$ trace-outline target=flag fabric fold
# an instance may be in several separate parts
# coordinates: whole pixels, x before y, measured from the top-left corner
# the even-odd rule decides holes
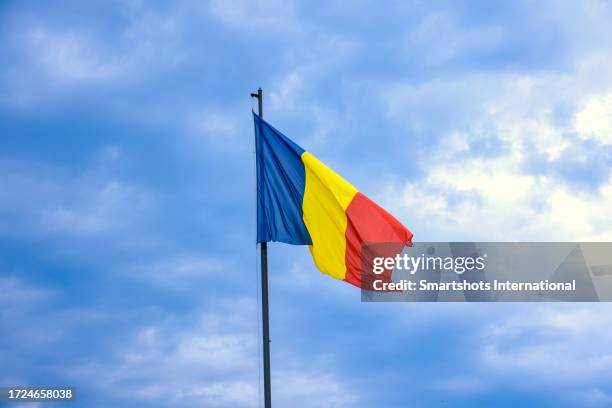
[[[257,187],[257,242],[274,241],[297,245],[308,245],[315,264],[321,272],[362,288],[362,248],[364,243],[398,243],[400,250],[405,245],[411,245],[413,234],[392,216],[311,154],[303,149],[259,117],[253,112],[255,126]]]

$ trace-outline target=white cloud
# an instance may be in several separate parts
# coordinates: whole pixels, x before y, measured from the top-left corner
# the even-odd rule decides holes
[[[281,369],[276,372],[274,377],[279,385],[273,393],[276,399],[276,403],[282,406],[293,406],[303,408],[350,407],[360,406],[359,401],[362,396],[361,392],[343,383],[333,375],[325,372],[319,373],[303,370],[284,371]]]
[[[221,151],[225,152],[229,150],[235,153],[238,149],[249,148],[253,152],[254,146],[254,142],[245,144],[245,140],[251,141],[253,139],[245,139],[245,134],[252,133],[252,123],[245,121],[246,116],[244,111],[239,112],[224,110],[215,110],[205,109],[203,110],[196,110],[186,115],[187,117],[185,121],[186,125],[187,136],[185,140],[188,147],[186,154],[193,154],[193,152],[199,152],[203,143],[211,151]],[[196,154],[201,158],[201,153]]]
[[[80,20],[69,22],[57,22],[51,12],[43,18],[32,13],[16,14],[9,22],[5,42],[15,50],[15,58],[0,69],[0,86],[3,90],[0,102],[12,108],[29,108],[64,99],[80,91],[88,90],[88,103],[92,101],[92,90],[103,89],[107,92],[126,85],[136,86],[145,80],[180,66],[190,55],[188,44],[183,41],[184,31],[202,13],[196,5],[188,3],[184,6],[163,10],[152,8],[141,2],[124,2],[114,9],[123,24],[111,30],[102,18],[98,24],[85,24]]]
[[[612,394],[609,393],[597,388],[589,388],[591,389],[582,390],[572,393],[571,394],[570,398],[574,400],[574,402],[582,406],[603,407],[608,407],[612,405]]]
[[[187,334],[179,337],[175,358],[181,360],[186,363],[198,365],[217,372],[223,371],[246,370],[256,371],[255,363],[251,357],[255,355],[256,343],[257,339],[251,336],[227,335],[210,335],[203,337],[192,334]]]
[[[5,275],[0,277],[0,291],[3,295],[0,298],[0,315],[3,319],[16,318],[25,314],[32,308],[39,306],[52,299],[53,295],[51,291],[44,289],[27,285],[20,279],[14,276]]]
[[[89,191],[75,204],[50,205],[50,209],[44,209],[42,215],[42,224],[50,231],[80,235],[94,235],[104,233],[113,230],[120,230],[132,221],[133,217],[150,206],[150,198],[146,193],[126,185],[119,181],[111,181]]]
[[[259,1],[245,0],[210,0],[208,4],[210,13],[215,17],[224,23],[235,29],[257,33],[292,34],[296,34],[300,32],[303,27],[297,17],[297,13],[295,9],[295,5],[293,1],[272,0]]]
[[[106,375],[95,384],[103,391],[119,397],[135,398],[142,401],[153,401],[163,398],[176,406],[223,406],[250,407],[256,405],[259,397],[257,382],[259,365],[258,360],[258,338],[255,323],[257,305],[250,299],[236,299],[222,298],[214,307],[192,312],[187,316],[168,315],[165,319],[159,319],[152,325],[144,326],[135,330],[123,347],[114,349],[112,355],[95,356],[87,362],[80,362],[79,367],[68,367],[69,376],[81,377],[104,371]],[[275,401],[280,405],[301,407],[354,406],[360,393],[348,388],[328,367],[320,367],[314,372],[296,351],[278,350],[276,355],[288,354],[294,357],[289,362],[275,361],[273,376]]]
[[[270,101],[273,106],[282,106],[285,108],[291,108],[299,97],[304,86],[304,82],[303,75],[297,71],[292,71],[279,81],[275,88],[270,95]]]
[[[611,321],[609,304],[559,304],[533,303],[529,304],[498,304],[484,310],[476,305],[462,304],[465,313],[456,314],[458,305],[441,305],[436,310],[420,311],[430,319],[417,316],[416,323],[428,323],[438,315],[443,320],[454,313],[455,319],[466,318],[462,325],[463,329],[458,340],[463,345],[460,359],[468,361],[459,375],[452,374],[431,382],[432,389],[449,393],[452,398],[470,395],[488,394],[497,390],[512,390],[523,393],[537,393],[545,398],[551,394],[555,401],[581,406],[606,407],[610,400],[609,384],[612,379],[612,353],[609,346],[612,336],[608,329]],[[415,320],[411,319],[407,324],[413,327]]]
[[[452,377],[440,379],[433,382],[433,388],[443,392],[453,394],[453,395],[479,393],[486,389],[486,384],[481,379],[474,377],[459,376],[457,377]]]
[[[404,42],[403,51],[409,55],[414,55],[415,47],[419,52],[419,62],[429,65],[434,65],[447,63],[453,59],[471,51],[480,51],[493,50],[508,39],[508,34],[503,26],[493,24],[479,27],[468,27],[457,21],[458,17],[448,10],[439,10],[426,15],[413,30],[409,31]]]
[[[73,31],[53,31],[43,26],[39,26],[30,29],[26,37],[31,58],[43,68],[52,80],[63,82],[75,82],[102,81],[115,78],[125,70],[127,61],[111,57],[101,44],[96,43],[94,39],[88,37],[86,33]]]
[[[116,233],[136,224],[141,220],[154,208],[155,200],[152,194],[139,186],[127,183],[104,174],[100,171],[120,158],[117,148],[103,148],[98,161],[89,169],[78,174],[68,174],[60,168],[28,162],[17,162],[9,160],[0,160],[0,168],[4,170],[0,176],[0,180],[5,187],[0,194],[0,208],[12,217],[7,217],[6,222],[15,226],[2,231],[2,235],[15,236],[29,232],[40,236],[50,234],[78,237],[90,237]]]
[[[612,353],[609,348],[612,337],[607,329],[611,322],[609,305],[603,304],[595,304],[587,306],[573,305],[538,305],[537,312],[532,310],[528,313],[518,313],[489,325],[483,333],[483,345],[480,353],[485,370],[497,373],[501,377],[507,376],[516,378],[520,375],[526,384],[534,382],[542,386],[554,385],[558,387],[562,384],[571,388],[589,387],[595,384],[608,384],[612,377]],[[531,310],[536,306],[530,305]]]
[[[237,381],[232,382],[220,382],[202,386],[195,386],[187,391],[183,391],[181,397],[187,400],[191,400],[201,402],[204,406],[221,407],[233,406],[248,407],[253,406],[258,397],[258,390],[253,382]],[[162,393],[156,397],[163,397]]]
[[[457,165],[441,166],[431,171],[422,181],[408,183],[400,190],[391,188],[381,196],[383,202],[389,203],[388,207],[395,210],[412,230],[417,240],[476,240],[527,241],[531,240],[606,241],[611,239],[609,218],[612,214],[609,205],[612,200],[612,178],[594,193],[576,192],[569,187],[545,177],[525,175],[511,167],[511,163],[470,160]]]
[[[573,112],[579,109],[575,102],[586,98],[591,101],[577,115],[577,126],[589,137],[597,136],[597,141],[604,143],[602,125],[608,122],[585,119],[585,115],[600,117],[608,114],[600,100],[598,94],[603,89],[612,90],[612,76],[597,79],[599,91],[594,90],[593,72],[598,72],[604,62],[597,57],[588,63],[583,60],[572,74],[547,73],[523,75],[501,73],[431,81],[420,85],[392,84],[383,93],[390,119],[418,134],[432,132],[437,142],[418,163],[425,174],[418,180],[392,183],[379,197],[414,231],[417,240],[464,240],[469,239],[506,240],[611,240],[612,212],[612,180],[610,172],[598,175],[602,182],[589,192],[579,190],[550,169],[565,165],[555,161],[568,154],[575,160],[582,160],[583,166],[589,166],[588,157],[576,150]],[[476,154],[471,150],[483,134],[492,137],[495,142],[492,153]],[[538,157],[540,169],[529,169],[529,159]],[[569,107],[569,112],[558,113],[559,107]],[[605,66],[612,67],[612,59],[606,59]],[[441,130],[438,126],[436,115],[443,122]],[[438,97],[446,94],[444,102]]]
[[[116,348],[111,355],[101,355],[68,371],[75,376],[90,375],[101,370],[108,374],[97,383],[99,388],[120,397],[136,398],[145,401],[163,398],[176,406],[231,406],[242,407],[252,406],[257,399],[257,333],[252,318],[256,315],[253,303],[236,299],[231,305],[218,302],[215,310],[207,309],[203,313],[193,312],[186,316],[169,315],[164,319],[157,319],[155,324],[142,327],[135,330],[123,347]]]
[[[582,110],[577,113],[575,119],[576,130],[581,137],[593,139],[603,144],[612,144],[612,93],[603,95],[596,95],[588,98]]]
[[[220,257],[196,255],[194,254],[177,254],[146,262],[136,264],[125,267],[122,271],[122,275],[128,278],[136,278],[151,284],[153,284],[165,289],[186,289],[190,288],[197,282],[203,283],[213,278],[217,279],[227,275],[231,276],[231,267],[230,262]]]
[[[609,127],[608,97],[612,84],[609,68],[612,64],[611,56],[595,53],[578,60],[573,70],[565,72],[537,72],[529,74],[497,73],[471,73],[458,77],[439,78],[421,83],[400,82],[388,85],[382,92],[390,119],[414,134],[433,135],[437,147],[428,151],[419,164],[425,174],[416,181],[393,183],[378,197],[414,231],[418,240],[457,240],[474,239],[503,240],[609,240],[612,224],[608,221],[612,216],[609,204],[612,200],[612,179],[609,174],[599,174],[604,181],[592,192],[580,191],[545,168],[562,165],[554,162],[567,153],[587,167],[589,159],[575,149],[574,133],[601,143],[608,143]],[[483,134],[492,136],[496,142],[493,153],[475,154],[471,149]],[[541,157],[541,172],[530,170],[527,162],[532,157]]]

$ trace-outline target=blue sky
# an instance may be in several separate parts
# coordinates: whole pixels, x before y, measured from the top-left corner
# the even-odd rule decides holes
[[[397,216],[421,241],[612,240],[612,25],[612,7],[605,1],[428,2],[324,2],[217,0],[206,2],[3,2],[0,6],[0,336],[0,385],[75,385],[83,407],[258,407],[258,309],[255,234],[253,136],[250,93],[260,86],[265,90],[265,118]],[[359,290],[317,273],[305,247],[270,246],[273,390],[276,406],[331,407],[612,406],[612,312],[607,304],[361,304]]]

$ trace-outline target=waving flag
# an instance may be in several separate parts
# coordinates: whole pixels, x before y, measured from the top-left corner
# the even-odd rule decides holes
[[[413,234],[392,216],[349,183],[254,113],[256,144],[257,188],[257,242],[274,241],[297,245],[308,245],[313,259],[318,269],[324,273],[362,288],[362,244],[380,242],[410,245]]]

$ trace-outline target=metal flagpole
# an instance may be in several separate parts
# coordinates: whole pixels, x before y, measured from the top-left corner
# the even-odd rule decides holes
[[[260,243],[261,259],[261,287],[262,301],[263,355],[264,381],[264,404],[265,408],[271,408],[271,386],[270,363],[270,346],[269,323],[268,281],[267,248],[267,242]],[[260,87],[256,93],[251,93],[251,97],[258,98],[258,114],[263,120],[263,93]]]

